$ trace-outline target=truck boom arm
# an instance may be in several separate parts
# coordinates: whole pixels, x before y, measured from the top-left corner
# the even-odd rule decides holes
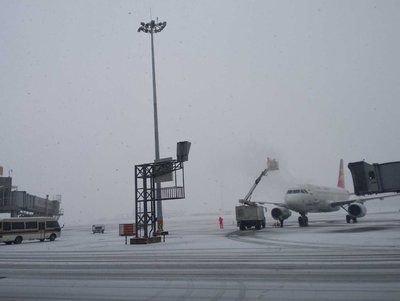
[[[257,178],[249,191],[244,198],[244,199],[239,200],[240,203],[245,204],[251,205],[250,198],[251,200],[251,195],[252,195],[255,189],[261,180],[262,177],[267,175],[268,171],[273,170],[279,170],[278,163],[275,159],[271,159],[267,158],[267,168],[263,170],[259,176]]]
[[[269,169],[267,168],[265,169],[264,169],[255,181],[251,188],[242,201],[247,202],[249,202],[251,198],[251,196],[255,189],[259,183],[262,177],[266,175]]]

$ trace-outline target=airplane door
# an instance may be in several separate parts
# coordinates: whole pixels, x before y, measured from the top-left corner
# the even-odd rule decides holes
[[[39,238],[41,241],[45,239],[45,222],[39,222]]]

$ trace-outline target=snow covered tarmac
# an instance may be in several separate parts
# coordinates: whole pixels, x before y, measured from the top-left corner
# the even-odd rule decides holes
[[[290,219],[283,229],[272,227],[271,219],[265,229],[258,231],[237,231],[233,216],[225,216],[225,229],[218,229],[217,215],[205,215],[172,217],[167,220],[167,230],[171,231],[165,243],[142,245],[124,245],[124,238],[118,236],[117,224],[107,225],[105,234],[92,235],[90,225],[65,228],[60,239],[53,242],[25,242],[20,245],[0,245],[0,300],[379,300],[400,300],[400,213],[393,211],[370,213],[356,224],[346,224],[342,214],[320,214],[310,215],[310,227],[299,229],[295,218]]]

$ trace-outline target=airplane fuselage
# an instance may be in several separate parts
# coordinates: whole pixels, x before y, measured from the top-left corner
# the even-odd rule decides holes
[[[349,194],[346,190],[339,188],[319,186],[315,185],[306,184],[304,185],[299,185],[294,188],[288,190],[285,196],[285,203],[288,209],[298,212],[303,215],[308,213],[327,212],[337,211],[341,208],[337,206],[331,206],[331,203],[335,201],[344,201],[349,199]]]

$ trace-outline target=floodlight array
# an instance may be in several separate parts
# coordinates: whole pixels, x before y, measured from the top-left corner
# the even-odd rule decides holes
[[[142,25],[138,28],[138,32],[140,32],[142,31],[146,33],[157,33],[162,31],[166,26],[167,22],[158,22],[158,23],[153,20],[152,20],[148,23],[141,22],[140,24]]]

